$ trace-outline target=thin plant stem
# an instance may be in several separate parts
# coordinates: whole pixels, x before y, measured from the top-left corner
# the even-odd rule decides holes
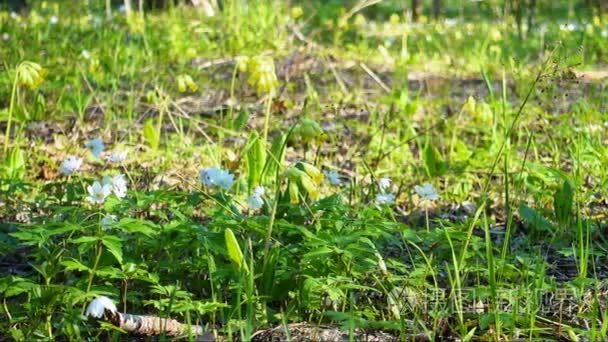
[[[4,152],[5,158],[7,155],[11,126],[13,113],[15,104],[15,100],[17,92],[17,77],[14,78],[10,101],[8,115],[7,124],[5,132],[4,148]]]

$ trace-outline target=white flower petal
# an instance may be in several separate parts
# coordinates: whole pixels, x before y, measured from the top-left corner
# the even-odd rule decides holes
[[[386,177],[382,177],[384,178],[379,179],[378,184],[379,187],[381,192],[385,192],[390,189],[391,185],[392,182],[390,178]]]
[[[112,163],[121,163],[125,161],[127,157],[128,152],[125,150],[117,150],[119,151],[115,151],[107,157],[108,161]]]
[[[100,296],[93,300],[88,306],[86,310],[86,316],[90,316],[96,318],[100,318],[104,316],[105,311],[109,311],[113,313],[117,313],[117,307],[110,298],[104,296]]]
[[[432,184],[428,183],[426,183],[421,186],[416,185],[414,188],[415,191],[423,200],[432,201],[438,200],[440,197],[434,188]]]
[[[376,195],[375,203],[379,205],[392,204],[395,202],[395,195],[391,193],[381,193]]]
[[[68,158],[62,162],[59,168],[59,172],[64,175],[69,176],[79,169],[80,168],[82,163],[82,159],[74,156],[68,156]]]
[[[337,186],[341,185],[342,182],[338,173],[334,171],[324,171],[324,173],[329,183],[333,186]]]

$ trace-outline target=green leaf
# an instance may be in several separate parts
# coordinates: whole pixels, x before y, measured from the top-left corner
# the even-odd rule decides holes
[[[540,232],[552,232],[554,229],[553,225],[544,217],[539,213],[533,209],[529,207],[524,204],[520,204],[519,212],[523,220],[527,223],[534,229]]]
[[[61,263],[65,268],[66,270],[70,271],[74,270],[79,271],[89,271],[90,269],[89,267],[83,264],[79,261],[75,259],[71,258],[73,259],[62,261]]]
[[[565,226],[569,224],[572,216],[573,198],[574,191],[569,181],[565,180],[562,185],[554,194],[554,213],[556,221],[561,225]]]
[[[237,240],[234,234],[230,228],[226,228],[225,233],[225,241],[227,248],[229,257],[232,262],[237,265],[239,269],[244,268],[247,272],[247,265],[243,263],[244,257]]]
[[[94,236],[85,236],[70,240],[71,243],[78,244],[89,244],[93,242],[95,242],[99,240],[99,238]]]
[[[240,111],[238,116],[234,119],[233,124],[233,129],[237,131],[243,129],[249,120],[250,116],[250,115],[249,111],[245,110],[241,111]]]
[[[246,156],[248,175],[248,185],[249,191],[252,191],[254,187],[260,185],[265,161],[265,149],[264,144],[265,142],[261,140],[257,132],[252,132],[249,138],[248,147]]]
[[[3,173],[5,178],[10,179],[23,179],[25,172],[26,167],[24,153],[22,149],[15,147],[9,152],[6,160],[3,167]]]
[[[429,177],[431,177],[440,175],[444,172],[446,168],[446,164],[443,160],[438,150],[434,147],[433,147],[431,142],[429,141],[425,147],[423,153],[423,163]]]
[[[157,150],[160,144],[160,131],[155,127],[154,122],[152,119],[148,119],[145,123],[143,129],[143,136],[145,140],[148,144],[152,150]]]
[[[103,244],[108,250],[116,259],[121,265],[123,260],[122,253],[122,242],[119,237],[114,236],[110,235],[107,235],[102,238],[102,242]]]
[[[265,162],[263,175],[265,176],[265,179],[270,180],[274,178],[277,170],[283,162],[284,157],[285,153],[285,146],[287,135],[283,134],[276,137],[272,142],[270,152],[267,157]]]

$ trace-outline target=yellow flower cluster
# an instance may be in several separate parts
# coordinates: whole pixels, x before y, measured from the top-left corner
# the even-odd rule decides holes
[[[29,89],[36,89],[43,83],[44,79],[45,71],[39,64],[27,61],[20,64],[17,68],[16,72],[16,76],[18,85],[25,87]]]
[[[255,87],[258,93],[271,93],[276,89],[279,83],[275,71],[275,67],[273,59],[268,56],[257,56],[255,57],[241,57],[237,58],[237,67],[239,71],[249,73],[248,83],[252,86]]]
[[[321,141],[325,136],[325,134],[321,127],[316,121],[309,119],[304,119],[299,120],[300,121],[294,129],[292,135],[293,133],[294,138],[299,139],[302,143],[306,144],[310,143],[314,141]]]
[[[302,162],[300,162],[286,170],[285,175],[288,180],[288,187],[290,198],[290,203],[295,204],[299,203],[299,195],[301,187],[305,191],[312,200],[316,200],[320,194],[320,186],[325,176],[318,168],[310,164]]]
[[[198,86],[193,80],[191,76],[186,74],[182,74],[182,75],[177,76],[177,83],[179,92],[183,93],[187,91],[194,92],[198,90]]]
[[[129,32],[133,34],[140,34],[144,32],[145,28],[145,21],[143,17],[139,14],[134,12],[131,12],[127,14],[126,19],[127,24],[129,28]]]

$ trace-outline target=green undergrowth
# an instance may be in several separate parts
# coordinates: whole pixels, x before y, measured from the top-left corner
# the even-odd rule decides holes
[[[339,326],[352,337],[360,330],[383,330],[401,340],[424,339],[498,340],[537,339],[605,340],[608,329],[606,267],[606,134],[605,81],[578,77],[580,69],[600,69],[606,47],[602,14],[582,11],[583,21],[561,9],[553,23],[541,12],[536,28],[519,33],[511,16],[500,17],[472,7],[446,2],[451,21],[421,17],[417,24],[406,19],[403,3],[394,1],[358,8],[356,3],[322,3],[316,11],[308,2],[258,1],[226,1],[212,18],[187,6],[122,13],[114,6],[110,17],[102,4],[67,6],[46,1],[19,13],[1,12],[0,132],[2,137],[0,175],[0,337],[21,341],[122,339],[126,334],[108,323],[85,316],[87,304],[100,294],[112,298],[121,312],[169,317],[210,330],[227,339],[249,340],[256,330],[295,323]]]

